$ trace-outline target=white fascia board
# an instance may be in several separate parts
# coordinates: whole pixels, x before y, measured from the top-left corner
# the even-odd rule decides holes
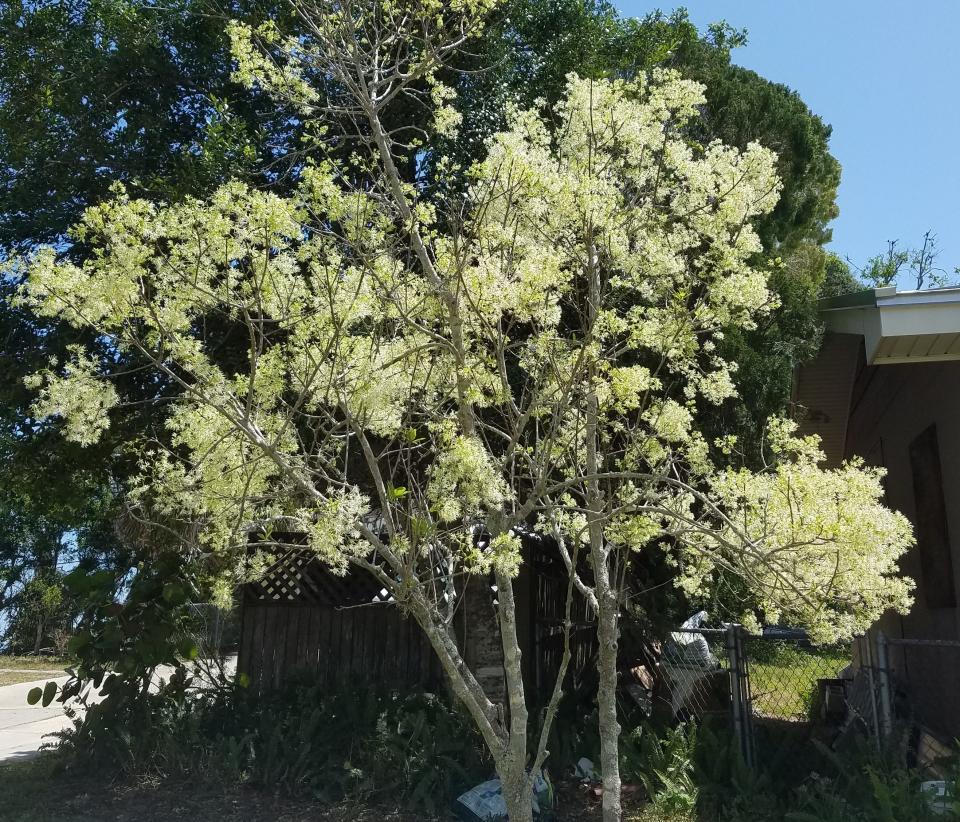
[[[942,303],[936,302],[888,304],[879,304],[876,310],[880,317],[882,337],[896,337],[935,334],[948,334],[960,332],[960,300]]]
[[[960,333],[960,288],[947,288],[922,291],[898,292],[892,287],[874,290],[875,305],[824,306],[821,314],[827,330],[836,333],[858,334],[863,336],[867,362],[873,364],[881,339],[936,334],[949,334]],[[927,360],[921,356],[904,360],[914,362]],[[894,363],[892,358],[884,358],[883,363]]]
[[[883,307],[888,306],[923,305],[946,305],[960,302],[960,287],[943,288],[914,291],[897,292],[891,288],[878,289],[875,291],[876,297],[876,304]]]

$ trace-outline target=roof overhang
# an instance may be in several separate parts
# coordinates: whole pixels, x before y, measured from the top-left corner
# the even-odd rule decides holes
[[[827,331],[842,334],[856,334],[863,336],[867,363],[876,365],[887,364],[960,360],[960,288],[956,287],[900,292],[892,287],[872,289],[820,301],[820,311]]]

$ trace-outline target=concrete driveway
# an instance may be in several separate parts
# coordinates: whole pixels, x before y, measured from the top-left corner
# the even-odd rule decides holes
[[[70,727],[71,721],[64,713],[64,705],[55,701],[45,709],[39,705],[29,706],[26,699],[31,688],[38,686],[42,688],[51,678],[0,687],[0,763],[35,756],[43,743],[55,743],[57,739],[44,736]],[[162,680],[167,680],[175,672],[172,667],[162,666],[155,671],[151,689]],[[236,655],[232,654],[224,660],[224,674],[231,676],[236,672]],[[198,669],[196,681],[203,682],[206,676]],[[67,681],[67,676],[53,679],[61,685]],[[98,695],[90,694],[87,701],[95,701]]]
[[[39,705],[29,706],[26,701],[27,695],[31,688],[45,685],[50,678],[0,687],[0,762],[26,758],[37,754],[42,743],[56,739],[44,739],[45,735],[70,727],[70,720],[63,714],[63,705],[55,702],[45,709]],[[67,676],[53,680],[62,685],[67,681]]]

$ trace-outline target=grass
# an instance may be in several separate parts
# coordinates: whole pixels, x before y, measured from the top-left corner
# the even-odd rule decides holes
[[[12,655],[0,654],[0,670],[6,671],[11,670],[29,670],[56,671],[61,672],[71,664],[71,660],[65,657],[50,656]]]
[[[0,671],[0,687],[10,685],[34,681],[40,681],[57,677],[63,674],[62,670],[57,671],[52,670],[40,673],[27,671],[9,671],[11,672]]]
[[[71,662],[67,659],[62,657],[48,656],[26,656],[0,655],[0,686],[10,685],[19,683],[49,679],[63,675],[65,669]]]
[[[849,661],[849,653],[847,649],[800,648],[788,643],[772,643],[766,640],[762,643],[747,643],[752,698],[756,714],[764,717],[800,721],[808,718],[819,679],[836,677],[838,673]]]

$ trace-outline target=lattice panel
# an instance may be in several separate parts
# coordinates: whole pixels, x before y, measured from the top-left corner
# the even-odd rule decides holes
[[[335,606],[342,606],[390,602],[393,598],[367,573],[335,574],[308,551],[294,549],[282,554],[268,569],[261,579],[246,585],[245,596],[248,602],[296,602]]]

